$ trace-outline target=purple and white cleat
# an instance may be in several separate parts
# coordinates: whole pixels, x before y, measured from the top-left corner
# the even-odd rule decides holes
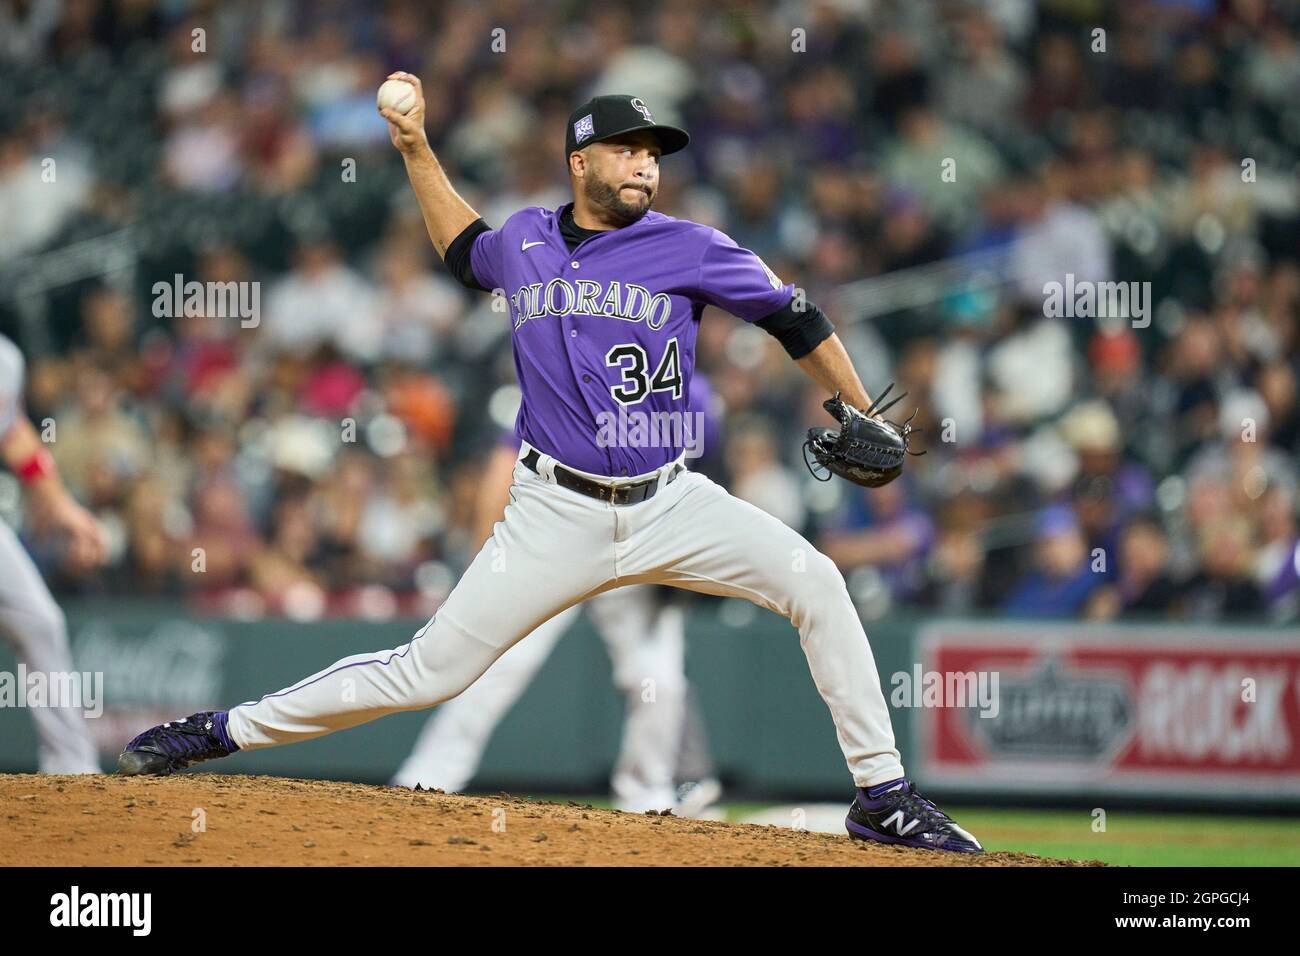
[[[846,828],[853,838],[927,849],[976,854],[985,852],[974,836],[960,827],[929,800],[921,795],[909,781],[900,778],[868,789],[859,788],[846,818]]]
[[[141,733],[129,742],[118,758],[118,771],[124,775],[168,775],[199,762],[232,754],[239,749],[227,732],[227,711],[199,712],[186,718],[167,722]]]

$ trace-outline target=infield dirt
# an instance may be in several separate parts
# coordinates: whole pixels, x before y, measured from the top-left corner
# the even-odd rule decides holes
[[[522,865],[853,866],[911,866],[944,865],[1010,866],[1097,865],[1002,851],[973,857],[861,843],[847,838],[777,827],[688,820],[669,816],[626,814],[575,803],[556,804],[501,795],[476,797],[347,783],[188,772],[168,778],[94,776],[0,775],[0,861],[9,865],[109,865],[515,866]]]

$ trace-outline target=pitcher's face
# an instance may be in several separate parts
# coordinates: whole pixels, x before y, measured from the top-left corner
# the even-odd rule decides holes
[[[581,179],[581,188],[588,201],[606,211],[611,219],[625,225],[636,222],[651,208],[658,191],[660,148],[653,134],[641,131],[634,131],[611,139],[591,144],[583,152],[586,158]]]

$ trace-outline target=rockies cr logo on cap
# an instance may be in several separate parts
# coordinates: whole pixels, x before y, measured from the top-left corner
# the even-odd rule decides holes
[[[631,98],[630,105],[642,115],[647,122],[654,122],[652,113],[648,107],[640,97]]]

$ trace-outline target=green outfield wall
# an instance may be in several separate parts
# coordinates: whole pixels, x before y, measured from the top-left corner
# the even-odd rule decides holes
[[[1300,635],[1285,628],[1078,627],[1073,625],[954,621],[899,614],[867,627],[895,717],[896,733],[910,772],[945,789],[1025,795],[1146,794],[1177,799],[1214,787],[1242,789],[1270,802],[1300,802]],[[239,620],[195,617],[184,606],[117,602],[66,606],[77,670],[103,676],[103,714],[90,722],[109,768],[120,744],[144,726],[200,709],[225,707],[283,687],[347,655],[400,645],[424,622]],[[815,691],[795,630],[784,620],[739,601],[693,602],[688,617],[688,673],[696,689],[721,774],[733,792],[754,796],[841,799],[846,793],[846,774],[829,714]],[[603,646],[584,617],[571,629],[491,742],[475,786],[518,791],[600,793],[616,756],[622,715]],[[402,713],[315,741],[234,756],[222,770],[384,783],[404,756],[429,712]],[[0,771],[31,771],[36,767],[36,739],[27,707],[0,705]],[[927,676],[944,673],[999,674],[997,712],[975,700],[923,699]],[[0,674],[19,675],[12,652],[0,645]]]

